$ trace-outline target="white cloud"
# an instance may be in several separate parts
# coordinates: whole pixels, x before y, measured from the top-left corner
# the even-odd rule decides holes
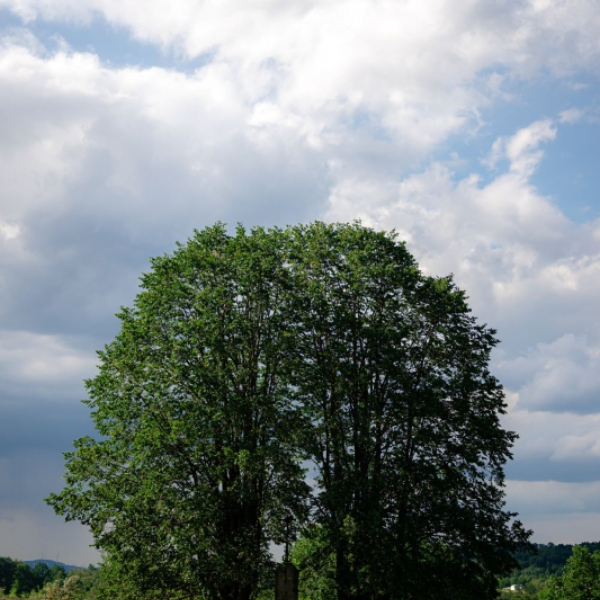
[[[569,460],[581,458],[600,458],[600,440],[598,435],[594,432],[583,436],[564,436],[557,445],[556,449],[551,458],[554,460]]]
[[[300,221],[317,212],[326,199],[329,173],[326,159],[307,141],[311,134],[294,120],[281,122],[249,105],[238,85],[235,69],[227,63],[215,62],[190,75],[159,68],[109,68],[91,54],[57,52],[48,54],[13,40],[0,47],[0,99],[2,103],[0,151],[0,240],[16,233],[13,224],[18,223],[19,234],[1,255],[0,326],[21,329],[41,327],[51,331],[87,332],[90,317],[104,325],[121,304],[131,302],[138,274],[147,267],[148,257],[173,248],[175,240],[184,240],[193,230],[216,221],[277,224]]]
[[[517,431],[520,437],[515,446],[515,468],[521,462],[528,462],[528,468],[535,463],[539,466],[544,462],[551,461],[555,467],[559,464],[569,464],[571,469],[579,463],[582,469],[580,473],[574,473],[574,480],[594,480],[598,471],[590,466],[595,464],[597,445],[600,441],[600,414],[578,414],[570,412],[554,412],[543,410],[532,410],[522,407],[518,401],[512,404],[508,413],[503,419],[503,424],[507,429]],[[549,479],[545,474],[538,474],[530,471],[528,479]],[[580,440],[580,445],[575,444],[573,440]],[[509,393],[514,396],[514,392]]]
[[[93,539],[88,529],[76,522],[65,523],[62,517],[45,514],[41,515],[38,511],[11,510],[10,514],[4,515],[0,514],[0,541],[1,554],[19,560],[32,560],[44,558],[86,568],[89,564],[97,565],[101,559],[100,553],[91,546]]]
[[[14,331],[0,331],[0,377],[2,381],[1,390],[5,402],[12,400],[38,396],[49,397],[54,401],[61,401],[72,402],[73,398],[81,397],[83,393],[83,379],[94,375],[97,357],[86,349],[81,349],[81,343],[76,340],[71,341],[54,336]]]
[[[598,332],[594,309],[600,289],[600,237],[600,222],[576,226],[547,198],[539,194],[529,178],[542,156],[538,144],[554,139],[556,128],[550,121],[544,120],[522,129],[513,136],[501,141],[510,162],[508,167],[484,185],[476,174],[456,181],[453,172],[443,164],[435,163],[424,171],[404,178],[399,183],[384,179],[360,180],[348,177],[337,184],[330,195],[329,220],[347,221],[359,216],[367,224],[386,229],[395,228],[427,271],[438,274],[453,272],[460,286],[468,291],[475,314],[499,329],[501,338],[509,342],[521,352],[540,342],[552,342],[567,333],[580,334]]]
[[[19,235],[20,229],[19,225],[14,223],[4,223],[0,222],[0,235],[6,240],[13,240]]]
[[[585,111],[580,109],[574,108],[570,108],[565,110],[560,113],[559,118],[560,123],[564,123],[571,124],[575,123],[581,120],[585,116]]]
[[[600,540],[600,512],[569,513],[571,514],[562,513],[559,518],[554,514],[547,515],[538,512],[527,515],[526,526],[533,529],[532,541],[539,543],[574,544],[585,542],[592,542]]]
[[[600,413],[600,341],[598,328],[592,325],[591,332],[596,341],[591,343],[585,335],[576,336],[570,333],[566,333],[550,344],[541,343],[527,353],[512,360],[499,361],[499,372],[505,375],[514,384],[519,384],[519,406],[533,410],[552,410],[563,412]]]
[[[542,197],[529,180],[542,156],[539,144],[555,140],[558,125],[545,118],[494,144],[495,153],[508,159],[508,166],[485,185],[475,174],[456,181],[450,168],[439,163],[399,181],[346,179],[337,184],[330,196],[329,220],[347,221],[359,216],[366,224],[385,229],[395,228],[426,271],[435,274],[453,272],[458,283],[470,295],[470,303],[479,318],[499,330],[499,336],[504,342],[494,355],[494,372],[510,391],[517,393],[520,418],[515,417],[513,429],[524,434],[516,449],[518,461],[538,443],[543,443],[543,452],[535,459],[558,462],[594,458],[597,435],[586,426],[576,431],[560,433],[566,422],[562,417],[555,421],[553,433],[541,427],[534,436],[531,425],[543,411],[571,412],[589,414],[600,412],[600,322],[597,317],[597,300],[600,295],[600,222],[576,225],[567,219],[549,198]]]
[[[510,164],[510,172],[525,179],[531,176],[543,158],[543,152],[539,147],[541,143],[554,140],[556,136],[556,130],[551,119],[543,119],[521,129],[514,135],[508,138],[500,137],[493,143],[490,155],[481,162],[490,169],[494,169],[500,160],[507,159]]]
[[[536,122],[529,126],[520,130],[506,142],[506,155],[510,162],[510,170],[516,173],[522,177],[527,177],[531,176],[541,160],[543,156],[542,151],[538,149],[541,142],[552,141],[556,135],[556,130],[553,126],[551,120],[545,119],[546,120]]]
[[[268,111],[252,108],[237,85],[237,71],[227,63],[215,62],[190,75],[157,68],[141,69],[129,68],[111,69],[102,65],[94,55],[60,52],[44,57],[21,45],[8,44],[0,53],[0,94],[7,99],[4,106],[7,134],[0,145],[2,155],[1,192],[5,202],[0,207],[1,217],[17,219],[31,209],[52,202],[55,206],[69,202],[74,189],[96,185],[95,178],[101,177],[107,189],[103,205],[94,204],[85,198],[80,198],[94,214],[105,213],[110,202],[116,214],[129,215],[124,224],[132,223],[134,210],[138,219],[163,223],[174,219],[173,202],[182,203],[195,212],[212,210],[210,202],[226,203],[229,195],[246,195],[252,172],[244,172],[244,167],[267,174],[273,168],[283,177],[287,174],[293,178],[306,169],[313,169],[314,157],[304,149],[302,138],[307,134],[293,119],[268,117],[271,128],[268,144],[258,135]],[[156,196],[155,179],[177,183],[168,202]],[[281,179],[269,182],[271,186],[281,184]],[[149,201],[154,208],[147,211]]]
[[[128,28],[136,38],[191,57],[211,55],[212,64],[229,71],[227,79],[234,82],[245,103],[276,103],[279,122],[291,124],[310,139],[340,150],[349,143],[356,152],[378,129],[397,144],[388,168],[398,168],[399,159],[406,166],[419,159],[450,135],[479,120],[478,110],[500,95],[505,68],[525,76],[550,66],[563,72],[583,68],[599,69],[600,55],[595,39],[600,19],[593,0],[554,1],[546,3],[510,1],[497,6],[474,0],[457,4],[448,0],[377,2],[373,0],[306,0],[290,3],[255,0],[198,3],[190,0],[143,2],[135,0],[0,0],[1,4],[26,20],[41,19],[71,22],[90,22],[99,15],[115,26]],[[366,118],[372,126],[365,130],[348,125]]]
[[[568,483],[556,481],[509,481],[507,483],[507,494],[510,500],[511,509],[516,510],[523,514],[536,513],[548,515],[553,514],[581,512],[600,512],[600,481],[581,483]]]

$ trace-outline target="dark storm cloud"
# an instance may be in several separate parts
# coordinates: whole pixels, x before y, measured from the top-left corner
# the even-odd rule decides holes
[[[281,141],[276,152],[260,149],[227,114],[215,123],[215,113],[195,109],[206,90],[184,76],[180,81],[191,85],[192,104],[187,107],[189,121],[177,106],[165,111],[183,119],[180,126],[170,130],[147,106],[156,97],[133,89],[130,95],[113,99],[108,82],[106,95],[89,93],[90,82],[77,61],[56,64],[58,73],[42,75],[46,64],[24,49],[29,76],[19,83],[0,78],[0,155],[4,156],[2,184],[5,199],[0,218],[18,228],[18,236],[0,241],[0,413],[0,538],[11,540],[10,553],[26,547],[41,547],[48,531],[54,531],[63,520],[44,505],[43,498],[62,487],[63,453],[71,448],[73,439],[94,433],[88,408],[79,403],[85,396],[83,380],[95,374],[96,350],[112,340],[120,325],[114,315],[122,304],[130,307],[138,290],[140,274],[149,269],[149,257],[174,251],[176,241],[185,241],[193,232],[219,220],[230,223],[282,225],[309,218],[327,199],[326,166],[318,154]],[[169,80],[171,74],[157,70],[145,83],[157,94],[163,94],[162,79]],[[103,72],[94,60],[82,59],[100,81],[117,73]],[[10,537],[29,529],[27,544]],[[61,80],[60,70],[71,69],[72,74]],[[133,72],[122,76],[123,81],[141,74]],[[171,89],[176,105],[179,88]],[[70,533],[73,544],[80,533]]]
[[[600,457],[587,457],[565,461],[553,461],[548,456],[536,457],[519,456],[518,460],[510,461],[507,465],[505,470],[507,479],[532,482],[537,481],[560,481],[570,483],[597,482],[600,478]]]
[[[14,459],[23,454],[57,457],[57,462],[62,465],[61,453],[69,451],[72,447],[72,441],[80,437],[94,434],[94,428],[90,416],[88,407],[77,401],[66,403],[62,398],[55,401],[39,401],[31,400],[27,402],[3,398],[2,407],[2,418],[0,422],[0,457]],[[82,399],[86,393],[81,393]]]

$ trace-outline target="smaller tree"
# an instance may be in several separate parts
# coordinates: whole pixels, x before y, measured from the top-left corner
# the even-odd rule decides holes
[[[63,565],[58,564],[54,564],[49,570],[50,572],[48,581],[64,580],[66,578],[67,574],[65,569]]]
[[[18,597],[31,594],[30,593],[36,589],[36,579],[33,571],[26,563],[19,562],[16,566],[12,587],[10,594]]]
[[[32,569],[35,586],[35,589],[39,590],[45,586],[49,582],[53,580],[51,569],[44,562],[38,562]]]
[[[17,563],[11,559],[7,557],[0,557],[0,593],[7,594],[10,592],[13,584],[14,576],[16,569]]]

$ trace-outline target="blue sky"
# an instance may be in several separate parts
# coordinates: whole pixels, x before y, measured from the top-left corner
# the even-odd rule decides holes
[[[96,351],[116,335],[118,306],[131,304],[150,257],[170,251],[194,230],[219,221],[268,226],[321,220],[362,222],[377,228],[397,230],[426,273],[452,274],[468,295],[475,315],[497,329],[502,343],[493,356],[493,371],[505,385],[508,407],[505,425],[520,435],[507,471],[508,504],[534,532],[534,541],[575,542],[600,539],[600,168],[600,3],[596,0],[508,0],[504,2],[433,0],[225,0],[221,3],[192,0],[0,0],[0,554],[25,559],[44,557],[81,565],[98,559],[85,528],[54,516],[41,498],[61,488],[62,454],[75,438],[92,432],[83,399],[83,379],[95,373]]]

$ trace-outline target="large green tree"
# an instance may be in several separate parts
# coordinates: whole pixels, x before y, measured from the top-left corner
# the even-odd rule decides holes
[[[296,401],[306,409],[311,423],[305,442],[316,472],[315,516],[330,551],[335,554],[338,600],[384,598],[495,598],[496,575],[517,566],[510,553],[526,541],[529,535],[504,507],[503,468],[516,435],[502,429],[498,418],[505,408],[501,386],[488,370],[490,352],[496,342],[493,330],[477,323],[469,311],[464,293],[448,278],[425,277],[405,247],[392,236],[359,226],[317,224],[294,229],[290,264],[296,290],[294,320],[298,342],[293,372]]]
[[[248,234],[239,228],[235,236],[228,236],[222,225],[203,230],[172,255],[153,259],[151,272],[143,276],[134,307],[120,312],[121,332],[100,355],[100,373],[87,383],[89,403],[100,439],[85,438],[75,441],[75,450],[67,455],[66,488],[48,501],[61,514],[89,525],[121,595],[163,598],[191,598],[200,596],[217,600],[247,600],[256,591],[260,579],[270,567],[269,541],[281,538],[281,524],[286,511],[303,520],[307,487],[296,441],[298,411],[289,401],[286,365],[291,337],[286,317],[290,291],[283,253],[285,237],[281,232],[257,229]]]
[[[100,373],[88,383],[89,403],[101,439],[81,438],[67,457],[66,489],[48,500],[61,515],[89,524],[122,596],[247,600],[255,595],[269,565],[268,542],[280,540],[283,515],[292,513],[328,567],[318,591],[324,597],[335,589],[339,600],[495,597],[495,575],[515,566],[510,553],[529,536],[504,508],[503,471],[515,434],[503,430],[498,419],[504,408],[502,388],[487,369],[495,333],[471,317],[464,295],[449,278],[425,277],[405,247],[393,236],[360,226],[315,224],[278,230],[241,230],[231,237],[221,225],[199,232],[172,255],[155,259],[132,309],[121,311],[122,332],[100,355]],[[305,501],[309,493],[300,461],[311,461],[315,482],[308,514]],[[319,563],[307,554],[302,559],[318,573]],[[335,585],[325,584],[332,571]]]

